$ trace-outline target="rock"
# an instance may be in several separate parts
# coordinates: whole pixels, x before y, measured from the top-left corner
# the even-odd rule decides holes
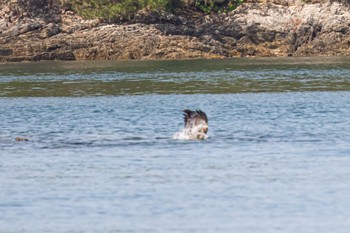
[[[0,49],[0,56],[9,56],[13,54],[13,50],[11,49]]]
[[[89,60],[98,59],[102,60],[137,59],[174,59],[197,58],[225,58],[239,56],[313,56],[350,55],[350,32],[349,28],[350,14],[349,7],[338,2],[315,0],[310,5],[297,0],[290,1],[282,0],[251,1],[240,6],[235,11],[225,14],[204,15],[197,12],[183,12],[179,15],[166,12],[139,12],[132,21],[116,24],[103,24],[98,20],[85,20],[71,12],[60,9],[59,0],[30,0],[26,1],[12,0],[0,0],[0,30],[0,61],[72,60]]]
[[[41,31],[40,36],[42,38],[47,38],[55,35],[59,33],[60,31],[60,29],[58,25],[53,23],[50,23]]]

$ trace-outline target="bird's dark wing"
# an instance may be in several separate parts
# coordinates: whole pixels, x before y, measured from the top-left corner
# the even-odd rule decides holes
[[[208,123],[208,119],[206,113],[200,110],[196,110],[197,115],[207,123]]]
[[[207,124],[208,123],[208,119],[206,114],[203,111],[199,110],[193,111],[188,109],[184,109],[186,110],[183,110],[184,114],[184,119],[185,127],[191,125],[193,126],[199,123],[196,122],[199,122],[200,119],[204,120]]]
[[[184,114],[183,113],[184,118],[184,122],[185,128],[186,126],[191,119],[193,119],[193,118],[196,113],[196,112],[193,111],[188,109],[183,110]]]

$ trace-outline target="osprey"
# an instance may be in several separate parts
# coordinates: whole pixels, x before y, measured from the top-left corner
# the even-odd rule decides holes
[[[184,115],[184,119],[185,127],[183,132],[186,136],[187,139],[205,139],[209,136],[207,136],[208,128],[208,120],[207,116],[203,111],[199,110],[194,111],[186,109],[184,111],[183,109]]]

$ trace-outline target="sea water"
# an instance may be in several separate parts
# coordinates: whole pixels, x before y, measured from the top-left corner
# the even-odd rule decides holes
[[[350,60],[346,58],[317,59],[313,58],[281,58],[275,59],[249,59],[177,61],[83,62],[60,62],[14,63],[0,65],[0,191],[0,232],[18,233],[29,232],[162,232],[199,232],[292,232],[304,233],[313,232],[350,232]],[[209,117],[209,137],[205,140],[174,140],[173,135],[184,127],[182,109],[202,109]],[[15,141],[16,137],[26,138],[30,141]]]

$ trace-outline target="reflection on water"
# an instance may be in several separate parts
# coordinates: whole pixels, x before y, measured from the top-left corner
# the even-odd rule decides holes
[[[307,58],[287,58],[283,59],[241,59],[219,60],[173,61],[135,61],[113,62],[53,62],[0,65],[0,97],[15,97],[76,96],[125,95],[156,94],[194,94],[198,93],[219,94],[254,92],[314,91],[350,91],[350,59],[329,58],[325,64],[325,59]]]

